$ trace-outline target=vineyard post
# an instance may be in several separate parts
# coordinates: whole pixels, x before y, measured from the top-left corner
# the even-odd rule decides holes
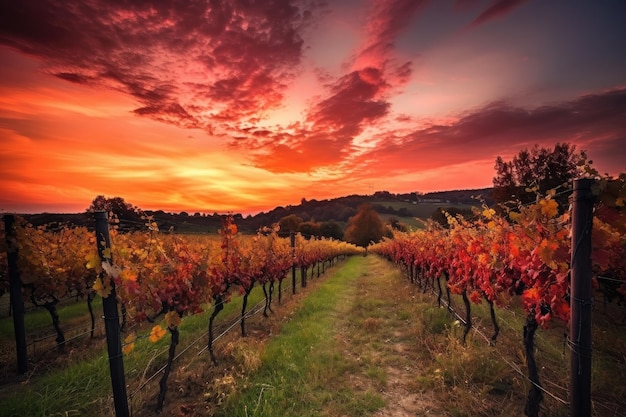
[[[129,417],[128,401],[126,389],[122,350],[120,332],[120,327],[116,296],[115,285],[111,279],[111,291],[108,297],[103,298],[103,306],[108,355],[111,380],[114,400],[115,412],[117,417]],[[101,211],[95,212],[96,226],[96,243],[100,259],[105,260],[112,264],[112,257],[106,252],[110,252],[110,239],[108,225],[107,212]]]
[[[572,388],[570,392],[570,416],[575,417],[591,417],[591,370],[592,338],[591,321],[592,299],[591,236],[593,220],[593,210],[594,200],[591,190],[593,179],[578,179],[574,181],[573,199],[571,248],[571,314],[570,327],[571,369],[570,380]]]
[[[292,258],[292,294],[295,295],[296,293],[296,276],[295,255],[295,234],[294,232],[290,232],[290,242]]]
[[[18,374],[22,375],[26,373],[28,369],[27,349],[24,316],[24,304],[22,294],[22,282],[19,274],[18,265],[18,253],[17,240],[14,222],[15,222],[14,215],[7,214],[4,216],[5,230],[5,235],[7,251],[7,260],[9,277],[10,293],[10,306],[12,311],[16,346],[17,364]]]

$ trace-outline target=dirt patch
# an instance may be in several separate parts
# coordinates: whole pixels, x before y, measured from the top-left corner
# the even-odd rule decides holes
[[[430,391],[413,392],[412,388],[412,376],[415,371],[410,369],[400,369],[393,367],[386,368],[387,378],[387,384],[382,394],[386,401],[387,406],[373,415],[376,417],[410,417],[432,415],[443,415],[442,410],[436,406],[437,402]]]

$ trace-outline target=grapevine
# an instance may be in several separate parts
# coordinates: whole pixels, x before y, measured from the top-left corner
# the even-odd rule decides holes
[[[471,220],[448,216],[449,229],[430,224],[426,229],[408,233],[395,232],[394,239],[388,239],[374,246],[372,250],[406,267],[410,280],[414,281],[414,269],[426,275],[423,279],[438,283],[438,302],[441,302],[442,291],[440,283],[441,277],[447,281],[446,289],[463,297],[466,309],[466,327],[463,337],[464,341],[471,326],[470,303],[488,302],[494,327],[492,342],[496,340],[499,330],[493,307],[507,305],[515,295],[521,294],[523,305],[528,315],[524,335],[530,378],[536,387],[540,387],[534,359],[533,344],[535,330],[539,327],[547,327],[552,319],[570,321],[570,264],[572,253],[570,234],[571,225],[569,211],[561,210],[555,198],[557,191],[551,190],[544,196],[538,196],[535,203],[524,205],[518,204],[515,210],[510,209],[501,213],[484,205]],[[603,181],[595,190],[604,214],[593,219],[592,248],[592,261],[595,283],[602,275],[619,284],[618,291],[621,295],[626,287],[624,257],[626,253],[626,242],[623,231],[625,177],[623,173],[617,180]],[[532,388],[529,398],[530,415],[536,415],[542,391]],[[415,279],[422,286],[418,273]]]

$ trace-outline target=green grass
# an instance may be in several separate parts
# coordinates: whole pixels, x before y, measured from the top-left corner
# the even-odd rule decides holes
[[[106,406],[106,399],[101,393],[110,391],[111,384],[109,375],[107,355],[101,354],[89,360],[77,363],[47,375],[33,383],[20,387],[20,391],[1,401],[0,416],[74,416],[91,415]]]
[[[311,416],[330,415],[359,416],[371,414],[385,404],[380,394],[372,389],[358,390],[344,382],[349,375],[358,373],[362,364],[354,358],[349,358],[341,353],[338,324],[345,321],[355,295],[355,281],[365,273],[362,257],[354,257],[320,286],[317,290],[305,299],[302,306],[282,328],[279,335],[271,340],[261,356],[262,364],[259,370],[252,375],[242,384],[248,387],[229,398],[224,408],[217,414],[223,416]],[[365,371],[371,379],[384,379],[382,370],[372,367]]]
[[[86,300],[79,300],[62,303],[57,306],[57,311],[59,315],[61,328],[68,329],[76,322],[88,322],[88,309]],[[52,319],[48,311],[42,307],[31,309],[27,302],[25,306],[29,308],[24,317],[26,332],[30,334],[45,332],[53,333]],[[0,319],[0,339],[14,338],[13,317],[4,317]],[[102,303],[101,298],[97,297],[92,304],[96,318],[99,311],[102,312]]]
[[[30,379],[27,384],[19,385],[13,395],[0,394],[0,416],[40,416],[107,415],[112,413],[111,384],[106,349],[101,341],[94,341],[94,348],[78,353],[73,350],[68,353],[60,354],[64,369],[52,369],[42,376]],[[155,344],[146,338],[150,331],[152,324],[147,323],[134,330],[140,338],[136,341],[134,350],[123,359],[129,395],[139,388],[147,378],[163,366],[166,360],[170,339],[169,333]],[[208,319],[213,309],[213,305],[208,305],[204,313],[184,318],[180,326],[180,341],[178,352],[208,330]],[[235,292],[231,302],[227,303],[215,322],[216,327],[223,323],[229,322],[240,315],[242,297]],[[84,317],[87,312],[86,304],[82,302],[61,307],[59,311],[62,327],[69,318],[79,319]],[[49,314],[45,311],[31,311],[26,317],[28,331],[40,322],[51,328]],[[159,378],[155,378],[150,384],[137,393],[136,398],[128,402],[140,402],[148,398],[152,401]],[[248,310],[264,298],[262,288],[257,285],[250,294],[248,301]],[[99,297],[94,302],[94,312],[98,323],[101,319],[102,303]],[[196,352],[206,346],[207,338],[202,338],[195,349]],[[9,339],[13,338],[12,318],[8,318],[10,330]],[[291,282],[291,276],[283,281],[283,291]],[[71,355],[76,355],[76,360],[72,360]],[[239,326],[232,331],[239,332]],[[297,271],[297,281],[301,280]]]

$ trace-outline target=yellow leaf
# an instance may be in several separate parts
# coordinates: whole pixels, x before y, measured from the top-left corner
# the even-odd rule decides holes
[[[166,312],[165,319],[167,324],[169,328],[174,328],[180,325],[181,321],[181,318],[177,311],[171,311],[167,313]]]
[[[540,203],[541,207],[541,211],[546,217],[551,218],[557,215],[558,213],[558,203],[554,200],[541,200]]]
[[[496,213],[494,209],[484,209],[482,213],[485,218],[489,220],[493,218],[493,214],[494,216]]]
[[[157,325],[152,328],[149,338],[149,339],[152,343],[156,342],[164,336],[166,332],[167,331],[160,326],[161,325]]]
[[[516,222],[518,222],[521,217],[521,214],[517,212],[511,211],[509,214],[510,219]]]
[[[110,286],[110,281],[107,277],[104,284],[101,278],[97,278],[94,282],[93,287],[92,287],[94,291],[103,298],[106,298],[110,295],[112,288],[111,284]]]
[[[127,355],[133,350],[135,345],[136,337],[134,333],[130,333],[124,340],[123,353]]]
[[[100,266],[100,259],[97,253],[92,253],[92,254],[85,256],[85,261],[87,261],[85,267],[88,269],[94,269],[98,270]]]

